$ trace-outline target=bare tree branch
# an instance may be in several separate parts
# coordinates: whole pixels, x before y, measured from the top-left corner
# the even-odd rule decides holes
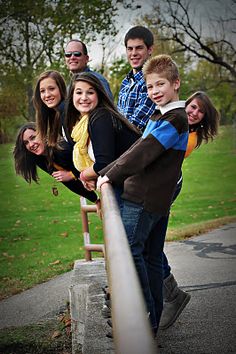
[[[236,82],[236,52],[234,44],[235,44],[231,39],[235,27],[235,18],[232,14],[234,10],[231,10],[228,17],[222,14],[219,16],[214,15],[214,19],[209,17],[207,22],[202,22],[203,20],[200,14],[195,15],[194,8],[194,2],[183,0],[167,0],[161,4],[166,8],[161,10],[158,24],[155,21],[153,14],[148,17],[153,27],[158,25],[163,34],[162,36],[162,40],[174,41],[180,45],[179,51],[183,50],[187,53],[191,53],[199,59],[203,59],[211,63],[216,64],[226,69],[233,78],[234,82]],[[212,37],[210,35],[210,27],[213,32]],[[231,0],[235,5],[236,1]],[[214,33],[213,28],[217,28]],[[208,25],[209,31],[206,30]],[[153,12],[156,11],[154,7]],[[229,35],[230,31],[231,38]]]

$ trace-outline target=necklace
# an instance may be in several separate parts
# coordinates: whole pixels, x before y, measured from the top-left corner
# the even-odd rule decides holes
[[[59,194],[58,189],[55,183],[54,182],[52,187],[51,191],[52,189],[52,193],[54,196],[58,196]]]

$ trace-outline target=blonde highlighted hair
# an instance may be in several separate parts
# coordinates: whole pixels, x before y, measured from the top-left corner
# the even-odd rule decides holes
[[[154,73],[161,75],[165,78],[172,83],[179,79],[180,79],[177,65],[173,59],[168,55],[163,54],[152,57],[148,60],[147,61],[144,65],[142,70],[144,75],[144,79],[146,80],[147,75]]]

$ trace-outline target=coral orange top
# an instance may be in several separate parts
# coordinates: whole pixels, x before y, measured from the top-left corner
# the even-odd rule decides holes
[[[185,155],[185,158],[189,156],[196,147],[197,145],[197,135],[196,131],[192,131],[194,132],[190,132],[189,134],[187,148]]]

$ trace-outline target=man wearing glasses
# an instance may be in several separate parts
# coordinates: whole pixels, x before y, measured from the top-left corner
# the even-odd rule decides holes
[[[98,78],[101,82],[110,98],[113,100],[113,96],[108,82],[105,78],[104,76],[97,72],[91,70],[88,66],[89,57],[86,45],[81,41],[76,39],[73,39],[68,42],[66,46],[64,56],[65,54],[65,60],[66,64],[72,75],[77,73],[84,72],[90,72]]]

